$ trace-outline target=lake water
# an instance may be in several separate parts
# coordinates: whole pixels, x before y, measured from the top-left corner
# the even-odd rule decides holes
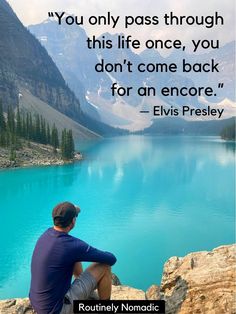
[[[56,203],[66,200],[79,204],[82,210],[72,234],[85,240],[95,247],[114,252],[118,260],[113,270],[119,277],[122,283],[146,290],[151,284],[159,284],[164,262],[173,255],[183,256],[192,251],[210,250],[217,246],[234,243],[234,191],[235,185],[234,144],[226,143],[215,137],[153,137],[131,136],[103,140],[91,145],[81,146],[85,160],[72,165],[9,170],[0,171],[0,196],[1,218],[0,239],[1,243],[0,266],[0,299],[14,297],[23,297],[28,295],[30,276],[30,259],[36,241],[42,232],[51,225],[51,210]]]

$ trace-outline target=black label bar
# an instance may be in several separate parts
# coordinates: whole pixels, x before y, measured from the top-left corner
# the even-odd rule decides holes
[[[165,300],[112,300],[108,301],[98,300],[87,300],[83,301],[77,300],[73,304],[73,309],[74,313],[112,313],[116,314],[123,313],[154,313],[165,314]]]

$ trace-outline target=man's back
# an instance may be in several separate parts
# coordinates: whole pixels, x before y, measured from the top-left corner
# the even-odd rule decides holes
[[[71,284],[74,264],[79,261],[93,261],[113,265],[116,260],[113,254],[100,251],[90,246],[86,243],[76,238],[69,235],[65,232],[58,231],[53,228],[49,228],[39,239],[35,247],[32,258],[31,269],[31,279],[30,298],[32,305],[38,314],[45,313],[60,313],[63,303],[63,299]]]

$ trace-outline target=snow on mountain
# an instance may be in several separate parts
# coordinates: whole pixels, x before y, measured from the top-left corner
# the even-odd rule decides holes
[[[152,114],[152,106],[161,105],[167,108],[171,106],[180,107],[187,104],[192,108],[203,108],[208,105],[225,108],[224,119],[235,115],[235,92],[234,43],[228,44],[218,50],[200,55],[188,55],[183,52],[173,52],[169,57],[163,58],[156,50],[146,50],[138,55],[129,49],[93,49],[88,49],[86,43],[87,35],[83,29],[77,25],[69,26],[63,23],[59,27],[55,21],[48,20],[40,24],[30,26],[29,29],[45,47],[50,55],[57,65],[69,86],[75,93],[80,100],[82,110],[94,118],[115,127],[127,129],[132,131],[141,130],[150,126],[155,119]],[[220,75],[213,73],[199,73],[189,74],[180,72],[176,73],[141,73],[135,70],[131,74],[126,70],[122,72],[105,72],[97,73],[94,69],[95,65],[103,59],[109,63],[121,62],[125,59],[131,61],[134,69],[141,62],[150,63],[175,62],[179,65],[183,57],[189,62],[206,62],[213,57],[220,61]],[[159,91],[163,86],[211,86],[213,81],[217,92],[217,97],[200,98],[194,97],[163,97]],[[116,82],[120,86],[133,86],[133,91],[130,96],[111,96],[111,85]],[[148,87],[152,86],[157,88],[158,92],[156,96],[146,97],[137,96],[136,90],[141,86]],[[118,34],[112,35],[108,33],[102,35],[116,43]],[[222,91],[216,87],[221,82],[225,83]],[[141,114],[139,110],[150,110],[150,114]]]

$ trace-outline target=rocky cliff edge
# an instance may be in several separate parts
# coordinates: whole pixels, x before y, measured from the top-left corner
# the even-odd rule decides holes
[[[191,253],[184,257],[171,257],[164,265],[163,275],[160,287],[154,284],[145,292],[141,290],[126,286],[120,284],[118,278],[114,277],[113,279],[112,300],[154,300],[161,299],[166,301],[166,314],[192,314],[196,313],[213,314],[236,314],[236,245],[227,245],[221,246],[209,252],[206,251]],[[24,299],[13,299],[0,301],[0,314],[32,314],[34,313],[29,302],[28,297]]]

